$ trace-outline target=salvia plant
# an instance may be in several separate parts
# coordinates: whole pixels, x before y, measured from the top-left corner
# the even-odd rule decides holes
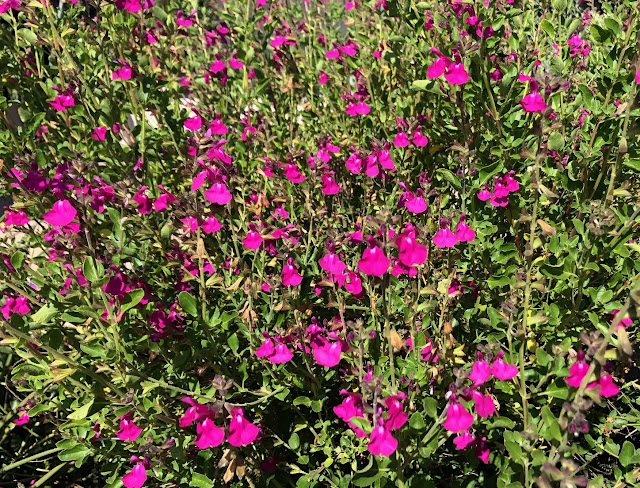
[[[522,0],[222,0],[209,3],[178,0],[0,0],[1,194],[7,198],[0,226],[0,353],[3,373],[0,483],[4,486],[209,487],[215,486],[620,487],[640,484],[640,379],[632,351],[640,302],[640,3],[632,1]]]

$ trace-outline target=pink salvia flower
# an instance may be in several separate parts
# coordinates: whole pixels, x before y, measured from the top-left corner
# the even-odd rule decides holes
[[[255,353],[257,357],[267,357],[273,355],[275,352],[275,347],[272,339],[268,338],[262,344],[259,348],[257,348]]]
[[[484,185],[484,189],[480,191],[477,195],[478,199],[482,201],[485,201],[491,199],[491,192],[487,189],[486,185]]]
[[[600,388],[599,395],[605,397],[612,397],[618,394],[620,391],[619,387],[613,382],[613,377],[609,374],[605,374],[599,379],[597,384]]]
[[[196,115],[193,117],[189,118],[184,121],[184,127],[189,130],[193,131],[197,131],[201,129],[203,123],[203,119],[196,111]]]
[[[489,395],[485,396],[481,393],[477,391],[473,391],[473,401],[474,399],[476,413],[483,418],[487,418],[495,413],[495,405],[492,398]]]
[[[242,241],[244,247],[248,249],[257,249],[262,245],[263,239],[259,232],[255,231],[255,224],[249,224],[250,229],[246,236]]]
[[[468,430],[473,423],[473,415],[468,412],[463,405],[453,402],[448,406],[445,420],[443,423],[444,428],[454,433]]]
[[[471,373],[468,378],[473,381],[475,386],[481,385],[489,379],[491,375],[491,367],[488,361],[481,359],[473,364]]]
[[[333,174],[324,174],[322,177],[323,188],[322,186],[321,190],[324,194],[329,195],[337,194],[340,190],[340,186],[336,183],[334,177],[333,179]]]
[[[618,332],[621,328],[625,328],[632,325],[634,323],[633,322],[631,318],[627,316],[627,317],[623,318],[617,323],[616,332]],[[621,310],[617,309],[613,311],[612,316],[612,325],[618,318],[617,316],[620,311]]]
[[[14,424],[17,426],[21,426],[22,425],[27,424],[30,419],[28,413],[22,413],[18,418],[14,420]]]
[[[274,353],[268,357],[267,356],[268,361],[274,364],[283,364],[289,361],[293,358],[293,354],[286,344],[278,344],[275,348]]]
[[[147,480],[147,476],[145,468],[142,463],[139,463],[134,466],[130,472],[125,475],[122,479],[123,484],[127,488],[141,488]]]
[[[410,143],[409,139],[406,133],[404,132],[399,132],[395,137],[393,143],[394,146],[399,147],[405,147],[409,145]]]
[[[421,188],[420,188],[415,196],[412,192],[406,192],[409,194],[407,199],[405,203],[405,208],[410,212],[415,214],[419,214],[424,212],[427,208],[426,202],[423,197]]]
[[[342,346],[340,342],[334,342],[332,343],[325,339],[321,339],[322,344],[313,348],[313,355],[316,362],[322,366],[330,368],[335,366],[339,363],[341,358]]]
[[[589,365],[582,361],[578,361],[572,365],[570,369],[569,376],[566,380],[567,384],[572,387],[579,388],[581,384],[589,369]]]
[[[469,74],[465,69],[463,64],[459,63],[450,66],[445,70],[444,76],[447,82],[454,85],[461,85],[466,83],[469,79]]]
[[[527,112],[537,112],[544,111],[547,107],[545,101],[539,93],[535,92],[527,95],[519,102],[524,110]]]
[[[384,275],[388,269],[391,261],[386,256],[383,250],[379,247],[374,239],[370,237],[368,240],[369,246],[364,252],[362,257],[358,262],[358,269],[363,273],[367,275],[380,277]]]
[[[476,234],[474,230],[469,227],[466,223],[460,222],[457,226],[455,235],[459,243],[460,242],[472,242],[475,238]]]
[[[378,424],[372,431],[370,437],[370,441],[368,447],[368,451],[375,456],[389,456],[396,451],[398,444],[397,440],[392,435],[389,429],[386,428],[382,419],[379,419]]]
[[[321,268],[328,272],[336,275],[341,274],[346,268],[345,263],[341,261],[338,255],[330,251],[329,253],[328,253],[319,260],[319,264]]]
[[[390,430],[396,430],[402,427],[408,419],[408,415],[403,410],[404,407],[401,401],[405,399],[406,395],[402,392],[396,395],[385,398],[385,404],[388,409],[388,413],[386,423],[386,427]]]
[[[505,362],[502,358],[504,356],[504,352],[500,351],[497,355],[492,365],[491,372],[493,376],[500,380],[504,381],[513,379],[518,373],[518,368]]]
[[[225,431],[216,425],[212,419],[206,418],[205,420],[197,425],[197,436],[194,443],[201,450],[211,447],[217,447],[223,442],[225,435]]]
[[[362,102],[357,102],[359,103],[349,105],[346,110],[347,114],[352,116],[365,115],[369,114],[370,108],[366,103]]]
[[[201,227],[205,233],[210,233],[208,234],[214,233],[221,229],[223,227],[222,226],[215,216],[208,218],[201,226]]]
[[[449,228],[444,228],[439,231],[433,238],[433,243],[439,248],[450,248],[455,246],[459,242],[456,236]]]
[[[283,268],[281,276],[282,280],[282,284],[285,286],[296,286],[300,284],[302,280],[302,277],[299,273],[297,268],[292,264],[294,259],[289,258],[286,265]]]
[[[228,442],[233,446],[237,447],[249,445],[255,441],[260,433],[260,429],[255,425],[248,421],[244,416],[244,412],[242,408],[236,407],[231,410],[232,419],[229,426]]]
[[[44,214],[44,220],[51,225],[61,227],[70,224],[77,214],[76,210],[68,200],[59,200],[54,204],[52,209]]]
[[[131,412],[122,416],[121,415],[120,426],[120,430],[115,434],[119,439],[127,441],[135,441],[143,430],[132,421],[133,413]]]
[[[636,73],[635,78],[635,82],[638,84],[640,84],[640,68],[639,68]]]
[[[96,127],[92,133],[91,136],[94,140],[104,142],[106,138],[106,134],[108,129],[107,127]]]
[[[212,187],[204,192],[205,198],[209,201],[216,204],[220,205],[224,205],[228,203],[233,199],[232,195],[224,183],[214,183]]]
[[[475,439],[470,433],[465,431],[458,435],[453,441],[457,449],[461,450],[465,448],[474,443]]]
[[[407,266],[421,265],[427,260],[427,247],[418,243],[416,239],[416,233],[414,227],[409,227],[395,239],[395,243],[399,250],[398,258],[403,265]]]

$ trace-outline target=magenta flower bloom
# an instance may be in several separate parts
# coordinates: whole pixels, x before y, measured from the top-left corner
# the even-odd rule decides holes
[[[278,344],[275,348],[274,353],[267,357],[268,361],[274,364],[283,364],[289,362],[293,358],[293,354],[286,344]]]
[[[322,345],[316,345],[313,348],[313,355],[316,362],[322,366],[329,368],[335,366],[339,363],[341,358],[342,346],[340,342],[335,342],[331,343],[325,338],[319,339]]]
[[[527,94],[519,103],[526,112],[537,112],[544,111],[547,107],[545,102],[543,98],[538,92]]]
[[[30,418],[27,412],[20,414],[19,418],[14,420],[14,424],[17,426],[20,426],[26,424],[30,419]]]
[[[640,84],[640,68],[639,68],[636,73],[635,78],[635,82],[639,84]]]
[[[197,131],[201,129],[203,122],[203,120],[201,116],[196,111],[196,115],[194,117],[188,118],[184,121],[184,127],[189,130],[193,131]]]
[[[413,133],[412,138],[412,140],[413,144],[419,147],[423,147],[429,144],[429,138],[421,133],[418,129],[417,131]]]
[[[406,133],[404,132],[399,132],[395,137],[393,143],[394,146],[399,147],[405,147],[409,145],[410,143],[409,139]]]
[[[474,436],[469,433],[465,431],[458,435],[453,441],[457,449],[461,450],[464,449],[475,442]]]
[[[75,100],[73,96],[69,94],[65,94],[61,93],[61,94],[55,97],[54,100],[48,102],[52,107],[58,111],[64,112],[67,108],[75,106]]]
[[[347,114],[352,116],[365,115],[369,114],[370,108],[366,103],[362,102],[357,103],[349,105],[346,110]]]
[[[220,205],[224,205],[228,203],[232,200],[232,195],[224,183],[214,183],[212,187],[204,192],[205,198],[212,203]]]
[[[573,364],[570,369],[569,376],[566,380],[567,384],[572,387],[579,388],[581,384],[589,369],[589,365],[584,362],[584,360],[580,361]]]
[[[16,298],[12,306],[11,311],[20,315],[25,315],[31,311],[29,304],[25,296],[21,296]]]
[[[623,318],[617,323],[616,332],[617,332],[622,328],[627,328],[625,327],[630,326],[634,323],[633,322],[631,318],[627,316],[627,317]],[[613,311],[612,316],[612,324],[617,320],[617,316],[620,311],[619,309]]]
[[[424,212],[427,208],[426,202],[422,195],[422,190],[418,189],[416,195],[409,191],[404,193],[407,194],[407,199],[405,203],[405,208],[410,212],[415,214],[419,214]]]
[[[390,261],[385,255],[383,250],[378,246],[376,241],[371,236],[368,240],[369,246],[364,252],[362,257],[358,262],[358,269],[363,273],[367,275],[381,277],[386,273],[390,265]]]
[[[465,69],[463,64],[457,63],[458,64],[453,64],[448,67],[447,68],[444,74],[445,80],[451,84],[456,85],[461,85],[466,83],[469,79],[469,74]]]
[[[107,127],[96,127],[92,133],[91,132],[91,137],[95,140],[97,141],[104,142],[106,138],[106,134],[108,129]]]
[[[281,276],[282,280],[282,284],[285,286],[296,286],[300,284],[302,280],[302,277],[299,273],[297,268],[293,264],[293,258],[288,258],[287,264],[283,268]]]
[[[356,151],[345,161],[345,165],[348,170],[353,174],[360,174],[362,170],[362,167],[364,163],[364,159]]]
[[[223,442],[225,435],[225,431],[216,425],[212,419],[206,418],[205,420],[197,425],[197,436],[194,443],[201,450],[211,447],[217,447]]]
[[[482,201],[485,201],[491,199],[491,193],[487,188],[485,184],[484,187],[477,195],[478,199]]]
[[[141,488],[147,480],[147,476],[145,468],[142,463],[139,463],[134,466],[130,472],[125,475],[122,479],[123,484],[127,488]]]
[[[334,413],[341,419],[346,422],[355,433],[357,437],[361,438],[366,437],[366,433],[361,429],[355,426],[355,425],[349,421],[354,417],[364,418],[362,410],[362,399],[360,395],[356,393],[351,393],[343,389],[339,394],[347,395],[341,404],[333,408]]]
[[[401,428],[405,424],[408,419],[408,415],[403,410],[404,407],[401,401],[405,399],[406,395],[403,393],[399,393],[398,395],[390,396],[385,399],[385,404],[388,408],[386,425],[389,430],[396,430]]]
[[[44,214],[44,220],[51,225],[60,227],[65,226],[72,222],[77,214],[76,210],[68,200],[59,200],[54,204],[52,209]]]
[[[345,283],[345,289],[354,295],[358,295],[363,291],[361,279],[358,273],[349,270],[347,274],[347,279]]]
[[[505,352],[501,351],[496,355],[496,358],[493,363],[491,371],[493,376],[500,380],[504,381],[513,379],[518,373],[518,368],[505,362],[502,358]]]
[[[143,430],[140,428],[132,421],[133,416],[133,412],[129,412],[128,414],[121,416],[120,425],[120,430],[116,432],[116,436],[120,439],[126,441],[135,441]]]
[[[112,80],[117,80],[119,79],[124,81],[132,79],[133,74],[133,70],[129,65],[124,65],[119,68],[113,71],[112,76]]]
[[[470,375],[469,374],[469,379],[473,381],[475,386],[481,385],[489,379],[491,375],[491,367],[488,361],[482,359],[475,362],[472,366],[472,371]]]
[[[257,249],[262,245],[263,239],[259,232],[256,231],[255,225],[252,223],[248,225],[250,229],[246,236],[242,241],[244,247],[248,249]]]
[[[322,269],[332,274],[338,275],[343,273],[346,268],[345,263],[341,261],[338,255],[331,251],[328,253],[319,260],[319,264]]]
[[[384,425],[383,419],[379,419],[378,425],[372,430],[368,447],[368,451],[375,456],[389,456],[396,451],[398,444],[397,440],[392,435],[390,431]]]
[[[16,212],[9,211],[5,212],[4,219],[4,224],[8,226],[11,225],[16,226],[20,226],[28,224],[30,220],[25,212],[21,210]]]
[[[4,0],[6,1],[0,3],[0,14],[3,14],[9,11],[9,9],[19,10],[21,6],[21,1],[19,0]]]
[[[460,242],[472,242],[475,238],[476,232],[472,229],[464,222],[460,222],[457,226],[455,235],[459,243]]]
[[[398,235],[395,240],[395,243],[399,250],[398,257],[399,261],[404,265],[408,267],[410,266],[423,264],[427,258],[427,247],[418,243],[416,239],[416,232],[414,226],[407,226],[404,232]]]
[[[256,357],[267,357],[273,355],[275,352],[275,347],[272,339],[269,338],[264,341],[260,347],[256,349]]]
[[[249,445],[255,441],[260,433],[260,429],[255,425],[248,421],[244,416],[244,412],[242,408],[236,407],[231,410],[232,419],[229,426],[228,442],[233,446],[237,447]]]
[[[604,374],[598,381],[596,386],[600,386],[599,395],[603,397],[612,397],[617,395],[620,391],[619,387],[615,384],[611,375],[609,374]]]
[[[329,195],[337,194],[340,190],[340,186],[336,183],[333,176],[333,172],[330,174],[323,174],[322,179],[323,186],[321,190],[324,194]]]
[[[215,216],[213,216],[209,218],[201,225],[201,227],[205,233],[210,233],[208,234],[214,233],[221,229],[223,227],[222,226]]]
[[[458,239],[454,233],[448,228],[444,228],[439,231],[433,238],[433,243],[439,248],[449,248],[453,247],[458,243]]]
[[[300,183],[306,179],[305,175],[301,173],[297,165],[295,164],[287,164],[284,171],[284,174],[287,179],[293,183]]]
[[[446,69],[451,63],[451,62],[447,57],[441,56],[434,63],[428,67],[427,72],[427,78],[432,79],[437,78],[443,75]]]
[[[468,412],[463,405],[453,402],[448,407],[445,421],[443,423],[444,428],[454,433],[468,430],[473,423],[473,415]]]
[[[489,395],[485,396],[481,393],[477,391],[473,391],[473,401],[474,399],[476,413],[483,418],[487,418],[495,413],[495,405],[492,398]]]

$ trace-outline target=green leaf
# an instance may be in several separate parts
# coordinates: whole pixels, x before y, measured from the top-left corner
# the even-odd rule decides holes
[[[88,403],[82,406],[70,414],[66,417],[71,420],[80,420],[85,419],[88,414],[90,409],[94,402],[92,398]]]
[[[191,478],[190,486],[200,488],[212,488],[214,485],[213,481],[205,475],[197,473],[193,473],[192,480]]]
[[[11,257],[10,261],[12,266],[18,271],[21,270],[26,256],[24,252],[20,251],[16,251]]]
[[[427,397],[423,402],[423,407],[426,414],[431,418],[436,419],[438,418],[437,407],[437,400],[431,397]]]
[[[505,440],[504,444],[511,458],[511,460],[517,463],[521,460],[523,455],[521,446],[513,440]]]
[[[371,427],[368,421],[365,419],[361,417],[353,417],[348,421],[351,423],[356,427],[357,427],[363,430],[367,434],[371,432]]]
[[[193,316],[197,316],[197,306],[195,298],[187,292],[183,291],[178,295],[179,302],[184,311]]]
[[[610,31],[606,30],[595,24],[590,25],[590,32],[594,40],[599,43],[603,43],[607,41],[611,35]]]
[[[555,131],[550,134],[548,141],[548,149],[552,151],[559,151],[563,149],[565,145],[564,138],[560,132]]]
[[[627,167],[636,172],[640,173],[640,159],[630,159],[628,160],[623,162],[623,166]]]
[[[501,417],[497,418],[490,424],[489,429],[513,429],[515,425],[515,422],[507,417]]]
[[[25,28],[20,28],[18,31],[19,36],[29,44],[32,45],[36,44],[37,40],[37,34],[29,29]]]
[[[299,448],[300,444],[300,439],[298,434],[296,433],[292,433],[288,441],[288,444],[291,449],[295,451]]]
[[[540,26],[551,38],[555,38],[555,30],[554,26],[547,20],[545,19],[541,21]]]
[[[308,397],[302,396],[298,397],[293,400],[293,405],[295,406],[304,405],[302,406],[310,407],[311,403],[311,401]]]
[[[481,185],[486,183],[490,178],[502,170],[504,166],[503,161],[500,160],[493,163],[480,168],[477,168],[479,173],[479,182]]]
[[[32,321],[37,324],[46,324],[54,317],[58,314],[58,310],[54,304],[47,304],[39,309],[36,313],[31,316]]]
[[[542,408],[542,415],[543,425],[541,430],[542,434],[547,441],[554,439],[558,441],[562,441],[562,435],[557,418],[553,415],[548,405]]]
[[[234,334],[229,337],[227,341],[228,344],[234,354],[238,354],[237,353],[239,346],[239,340],[237,334],[234,333]]]
[[[58,457],[61,461],[66,462],[73,461],[82,462],[91,453],[88,447],[82,444],[79,444],[69,449],[67,449],[58,453]]]
[[[414,412],[410,418],[409,423],[410,427],[417,430],[421,430],[426,426],[425,421],[423,415],[419,412]]]
[[[121,310],[123,313],[139,304],[144,296],[144,289],[137,289],[126,292],[124,302],[121,306]]]
[[[455,188],[459,190],[461,189],[461,185],[460,181],[450,170],[443,168],[437,168],[436,173],[440,174],[447,181],[452,184]]]
[[[95,261],[92,256],[87,256],[83,263],[83,274],[86,279],[92,283],[99,281],[104,275],[104,268],[102,263]]]
[[[620,463],[625,467],[630,464],[635,453],[635,449],[633,444],[629,441],[625,441],[620,452],[619,457]]]

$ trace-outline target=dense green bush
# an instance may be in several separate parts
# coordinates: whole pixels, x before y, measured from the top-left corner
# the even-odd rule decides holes
[[[640,294],[638,85],[640,81],[638,2],[578,6],[572,2],[363,0],[359,1],[228,0],[205,5],[175,0],[74,1],[51,5],[48,0],[1,0],[0,75],[2,194],[11,197],[0,232],[0,326],[6,381],[0,477],[4,486],[66,486],[94,482],[107,487],[316,486],[631,486],[640,481],[639,384],[632,352]]]

